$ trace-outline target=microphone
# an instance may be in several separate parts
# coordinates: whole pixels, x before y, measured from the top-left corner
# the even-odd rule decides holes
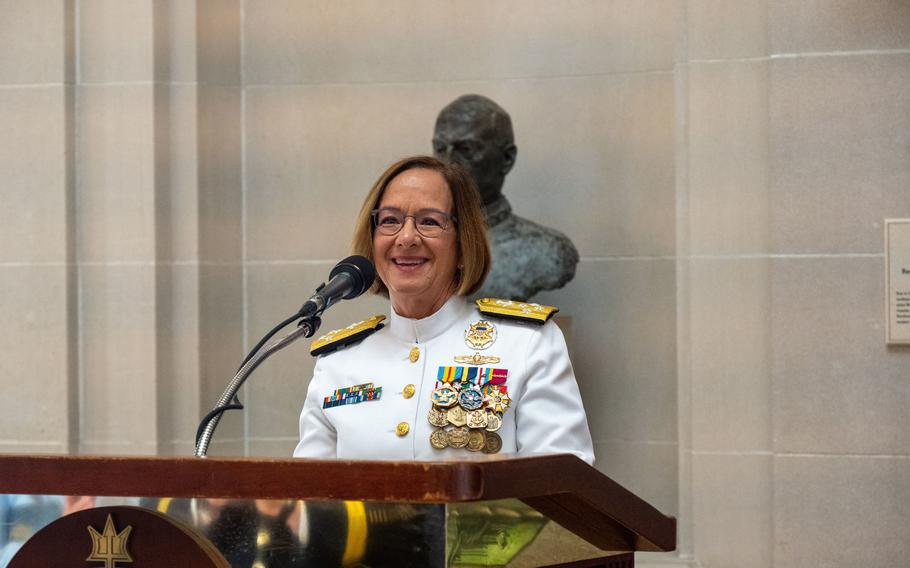
[[[298,317],[306,317],[317,315],[341,299],[353,299],[362,294],[373,285],[375,277],[375,267],[367,258],[357,255],[353,255],[339,262],[331,271],[329,281],[319,286],[311,297],[303,305],[298,313]]]

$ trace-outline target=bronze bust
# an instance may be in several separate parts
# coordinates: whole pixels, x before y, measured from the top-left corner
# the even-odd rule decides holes
[[[434,155],[439,159],[455,161],[464,166],[477,183],[484,206],[493,258],[492,269],[478,296],[528,300],[540,291],[560,288],[573,278],[579,258],[576,248],[564,234],[513,214],[509,201],[501,194],[505,178],[515,163],[517,153],[510,116],[490,98],[471,94],[461,96],[442,109],[437,117],[433,139]]]

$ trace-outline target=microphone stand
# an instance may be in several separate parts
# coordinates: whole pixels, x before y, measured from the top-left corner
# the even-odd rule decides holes
[[[227,386],[211,412],[203,420],[204,428],[198,437],[195,450],[195,457],[206,457],[207,451],[215,430],[224,411],[233,408],[239,408],[228,404],[233,400],[242,385],[255,369],[271,355],[290,344],[301,337],[311,337],[320,326],[321,322],[319,316],[314,315],[303,318],[299,323],[297,328],[280,339],[269,345],[253,357],[249,358],[241,367]]]

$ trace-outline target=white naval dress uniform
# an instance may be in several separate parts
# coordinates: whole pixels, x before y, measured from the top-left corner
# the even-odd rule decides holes
[[[487,454],[449,447],[438,449],[431,446],[430,435],[436,428],[427,421],[440,366],[466,366],[453,358],[478,353],[501,358],[493,367],[509,371],[505,385],[512,402],[503,414],[502,427],[496,432],[502,439],[501,455],[572,453],[590,464],[594,460],[591,436],[563,336],[555,323],[538,324],[483,315],[461,296],[453,296],[439,311],[425,319],[413,320],[391,313],[389,324],[359,342],[319,356],[300,417],[300,441],[294,452],[294,457],[317,458],[416,460],[467,460],[488,458]],[[340,389],[369,383],[382,388],[380,398],[326,408],[325,401]],[[471,348],[464,337],[471,324],[482,320],[492,323],[496,330],[495,342],[481,351]],[[408,355],[417,347],[416,362]]]

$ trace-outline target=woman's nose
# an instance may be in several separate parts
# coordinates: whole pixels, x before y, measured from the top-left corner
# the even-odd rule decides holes
[[[397,241],[403,245],[409,245],[417,242],[420,236],[416,228],[416,220],[412,217],[406,217],[403,222],[403,224],[397,236]]]

